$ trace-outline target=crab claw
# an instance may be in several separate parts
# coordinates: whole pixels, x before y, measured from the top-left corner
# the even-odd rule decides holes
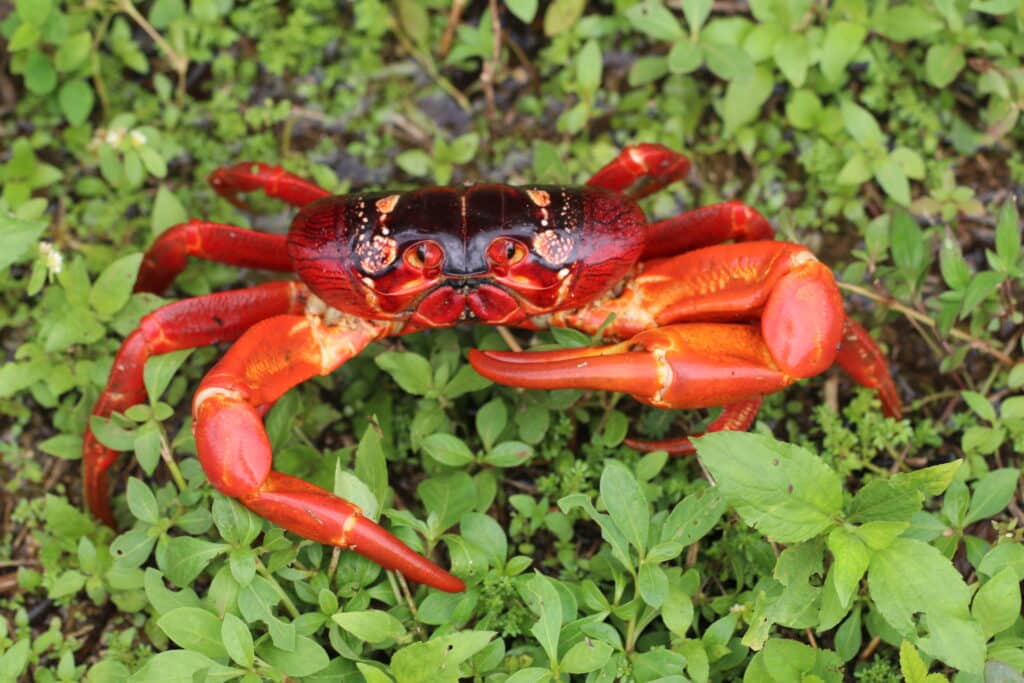
[[[626,342],[608,346],[525,353],[482,351],[470,351],[470,362],[480,374],[498,383],[527,388],[575,388],[625,392],[644,403],[663,408],[692,408],[727,405],[743,401],[780,389],[795,380],[776,367],[758,328],[741,324],[691,323],[674,325],[642,332]]]

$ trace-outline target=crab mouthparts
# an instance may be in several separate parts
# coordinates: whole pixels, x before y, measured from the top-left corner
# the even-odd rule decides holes
[[[457,321],[475,319],[483,323],[503,324],[512,322],[524,316],[516,299],[502,288],[478,279],[459,279],[447,283],[431,292],[419,303],[415,316],[431,326],[444,326],[453,324]]]

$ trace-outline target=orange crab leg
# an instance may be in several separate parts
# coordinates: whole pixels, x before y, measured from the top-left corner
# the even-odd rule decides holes
[[[738,402],[723,406],[721,413],[708,426],[705,432],[693,435],[660,440],[644,440],[629,438],[624,439],[625,444],[637,450],[646,451],[664,450],[673,455],[688,455],[694,453],[696,449],[691,439],[707,433],[722,431],[746,431],[751,427],[762,403],[762,397],[757,397],[752,399]]]
[[[240,209],[249,210],[249,206],[239,197],[239,193],[261,190],[268,196],[282,200],[293,206],[302,207],[316,200],[331,195],[328,191],[307,180],[286,171],[278,166],[272,166],[258,162],[241,162],[231,166],[218,168],[210,175],[208,180],[216,192]]]
[[[744,242],[774,239],[774,231],[767,219],[754,209],[738,201],[728,201],[722,203],[704,206],[668,219],[650,224],[641,260],[645,261],[657,258],[662,258],[729,241]]]
[[[237,266],[291,273],[292,268],[286,247],[286,236],[262,233],[235,226],[198,220],[191,220],[185,223],[172,226],[161,234],[145,254],[135,285],[136,292],[162,293],[186,267],[188,255]]]
[[[93,409],[93,415],[104,417],[144,401],[146,397],[143,375],[145,362],[151,356],[177,350],[234,340],[259,320],[284,313],[301,311],[308,293],[305,286],[297,282],[274,282],[242,290],[224,292],[171,303],[143,317],[138,328],[125,339],[115,359],[107,385]],[[83,473],[85,496],[88,507],[96,516],[110,526],[115,526],[110,508],[109,491],[106,472],[119,454],[98,441],[88,427],[84,435],[83,456]]]
[[[643,198],[684,177],[689,173],[690,163],[687,157],[658,144],[645,143],[625,147],[617,157],[594,174],[586,184],[590,186],[604,188],[634,199]]]
[[[363,514],[357,506],[311,484],[271,470],[272,452],[261,418],[261,408],[272,404],[291,387],[314,376],[329,374],[376,339],[388,333],[389,326],[343,315],[330,324],[320,317],[287,315],[264,320],[242,336],[203,380],[193,402],[194,432],[199,459],[212,485],[270,521],[316,542],[349,548],[388,569],[397,570],[410,579],[449,592],[464,591],[464,583],[415,552]]]

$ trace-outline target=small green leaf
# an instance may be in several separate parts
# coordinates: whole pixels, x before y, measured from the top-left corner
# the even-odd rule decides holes
[[[406,629],[399,620],[387,612],[376,610],[368,610],[366,611],[349,611],[336,614],[331,617],[335,623],[361,640],[371,643],[383,643],[389,641],[398,641],[405,637]]]
[[[380,354],[374,359],[377,365],[394,379],[404,391],[416,395],[424,395],[432,388],[432,375],[430,365],[426,358],[413,352],[401,352],[387,351]]]
[[[483,443],[485,449],[490,449],[507,424],[507,409],[503,400],[496,397],[480,408],[475,419],[476,429]]]
[[[649,532],[650,514],[649,504],[639,483],[629,468],[616,460],[610,460],[605,463],[600,482],[601,499],[615,523],[641,555],[645,552]]]
[[[26,88],[35,95],[46,95],[53,91],[57,83],[57,74],[51,61],[46,55],[39,51],[33,49],[24,65],[23,74]]]
[[[975,485],[968,510],[964,522],[964,526],[980,520],[992,517],[1005,509],[1013,497],[1020,480],[1020,473],[1018,469],[1011,469],[1007,468],[989,472]]]
[[[69,123],[73,125],[80,125],[86,121],[93,107],[95,99],[91,86],[84,79],[76,79],[63,83],[58,93],[58,99],[61,109]]]
[[[538,7],[538,0],[505,0],[505,4],[513,15],[525,24],[530,24],[535,17]]]
[[[981,623],[987,638],[1006,630],[1016,622],[1021,612],[1021,583],[1012,567],[1005,567],[982,585],[975,595],[971,609],[973,616]]]
[[[966,59],[960,46],[955,44],[940,44],[932,44],[927,51],[925,63],[925,73],[927,81],[936,88],[944,88],[954,81],[957,76],[966,64]]]
[[[4,246],[0,251],[0,270],[4,270],[11,265],[28,259],[35,254],[35,248],[40,237],[48,225],[48,221],[36,221],[22,220],[4,212],[0,212],[0,238]]]
[[[184,349],[151,357],[147,359],[144,369],[144,382],[149,400],[153,402],[158,401],[181,366],[192,352],[192,349]]]
[[[873,166],[874,176],[888,196],[904,207],[909,205],[911,198],[909,181],[903,169],[890,155]]]
[[[123,308],[131,296],[137,273],[141,264],[143,256],[140,252],[119,258],[109,265],[99,276],[89,293],[89,302],[93,309],[102,316],[109,317]]]
[[[430,435],[424,439],[421,445],[424,452],[442,464],[457,467],[464,466],[474,460],[474,454],[463,440],[451,434],[439,433]]]
[[[160,520],[159,508],[156,498],[147,485],[137,478],[133,477],[128,479],[126,495],[129,508],[134,516],[141,521],[151,524],[157,524]]]
[[[604,666],[610,658],[614,650],[610,645],[601,641],[586,638],[569,649],[564,656],[560,664],[560,669],[566,673],[575,674],[582,674],[597,670]]]
[[[862,147],[870,148],[885,144],[885,137],[877,121],[869,111],[849,99],[842,99],[840,108],[845,128]]]
[[[201,653],[215,659],[228,657],[221,636],[221,620],[214,614],[204,609],[192,607],[179,607],[161,616],[157,621],[158,626],[165,632],[170,639],[183,648]]]
[[[585,0],[554,0],[548,7],[545,13],[543,21],[543,29],[546,36],[554,36],[567,30],[575,24],[583,13],[585,6]]]
[[[595,93],[601,85],[602,65],[602,57],[598,41],[588,40],[576,56],[576,79],[581,90],[586,93]]]
[[[397,156],[395,161],[399,167],[406,173],[412,176],[420,177],[427,176],[433,164],[430,157],[427,153],[420,149],[405,150]]]
[[[223,617],[223,621],[221,625],[221,639],[225,650],[234,662],[240,666],[247,668],[253,666],[254,656],[254,648],[253,639],[249,629],[243,621],[233,614],[227,612]]]
[[[1024,233],[1021,229],[1015,202],[1011,201],[1006,201],[1001,208],[998,219],[995,236],[996,252],[1004,264],[1010,267],[1017,262],[1021,252],[1022,244],[1024,240]]]
[[[172,226],[183,223],[189,218],[186,209],[171,190],[162,184],[158,189],[154,204],[151,220],[152,235],[156,237]]]
[[[664,6],[660,0],[645,0],[626,11],[626,16],[634,28],[659,41],[674,41],[685,35],[674,14]]]

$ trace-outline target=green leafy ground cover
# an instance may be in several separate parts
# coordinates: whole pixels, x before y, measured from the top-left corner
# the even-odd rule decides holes
[[[1021,681],[1024,668],[1020,470],[1024,441],[1024,261],[1018,205],[1023,184],[1024,10],[1017,0],[662,2],[459,2],[156,0],[23,0],[1,4],[0,135],[0,320],[4,357],[0,366],[0,680],[73,681],[590,681]],[[116,534],[82,513],[78,462],[83,430],[120,342],[141,316],[166,300],[130,291],[142,250],[162,230],[191,216],[281,231],[291,215],[268,200],[249,216],[217,197],[202,180],[216,167],[244,159],[279,163],[336,191],[470,181],[579,183],[627,144],[643,140],[688,150],[697,166],[690,180],[644,203],[655,218],[725,198],[741,198],[769,215],[782,237],[812,246],[839,274],[851,311],[883,342],[907,408],[904,420],[884,419],[873,397],[832,372],[769,398],[752,434],[720,434],[700,441],[700,461],[639,454],[621,445],[626,432],[655,438],[699,429],[710,414],[652,411],[619,396],[569,391],[517,391],[483,382],[465,363],[468,347],[505,345],[493,328],[447,330],[377,345],[332,376],[287,393],[266,419],[279,468],[347,495],[468,581],[467,593],[450,596],[409,585],[356,556],[289,537],[212,490],[195,460],[188,419],[189,395],[221,348],[169,354],[147,365],[148,402],[96,429],[128,455],[115,502],[123,530]],[[175,299],[262,281],[263,275],[196,261],[174,285]],[[516,333],[521,343],[579,344],[578,335]]]

